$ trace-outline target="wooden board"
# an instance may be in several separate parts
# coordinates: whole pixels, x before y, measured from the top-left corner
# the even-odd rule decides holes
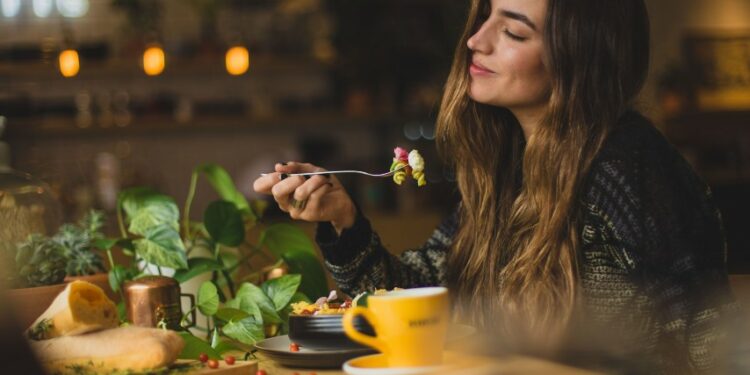
[[[217,369],[212,369],[207,366],[196,370],[180,374],[199,375],[209,374],[214,375],[255,375],[258,368],[258,361],[236,361],[234,365],[228,365],[225,361],[221,360]],[[194,363],[198,361],[179,360],[178,359],[177,364]]]

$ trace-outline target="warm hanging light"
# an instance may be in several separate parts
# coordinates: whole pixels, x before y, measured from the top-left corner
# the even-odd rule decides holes
[[[146,74],[150,76],[154,76],[158,75],[162,73],[165,67],[165,53],[163,49],[159,46],[152,46],[147,48],[144,52],[143,57],[143,67]]]
[[[250,60],[248,49],[243,46],[234,46],[227,50],[225,58],[226,68],[227,72],[232,75],[241,75],[248,71]]]
[[[80,65],[79,58],[77,51],[73,49],[66,49],[61,52],[59,56],[59,68],[62,75],[67,78],[73,77],[77,75],[80,69]]]

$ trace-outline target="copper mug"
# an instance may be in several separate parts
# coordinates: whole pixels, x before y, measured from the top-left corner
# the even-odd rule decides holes
[[[126,283],[124,287],[126,302],[127,318],[135,326],[156,327],[163,323],[168,329],[181,330],[195,325],[196,316],[194,307],[196,302],[192,294],[181,294],[179,283],[173,278],[161,276],[147,276]],[[180,324],[182,319],[181,300],[182,296],[190,299],[191,307],[191,320],[185,328]]]

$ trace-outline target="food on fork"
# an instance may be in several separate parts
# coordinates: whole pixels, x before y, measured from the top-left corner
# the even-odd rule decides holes
[[[393,179],[396,184],[400,185],[410,176],[415,179],[419,187],[426,185],[426,180],[424,172],[424,160],[417,150],[415,149],[409,152],[399,146],[394,149],[394,157],[390,169],[391,172],[395,171]]]

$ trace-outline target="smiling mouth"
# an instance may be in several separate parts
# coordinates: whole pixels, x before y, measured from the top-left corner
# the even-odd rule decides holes
[[[475,75],[480,74],[491,74],[495,73],[495,72],[475,62],[472,62],[469,67],[470,73]]]

